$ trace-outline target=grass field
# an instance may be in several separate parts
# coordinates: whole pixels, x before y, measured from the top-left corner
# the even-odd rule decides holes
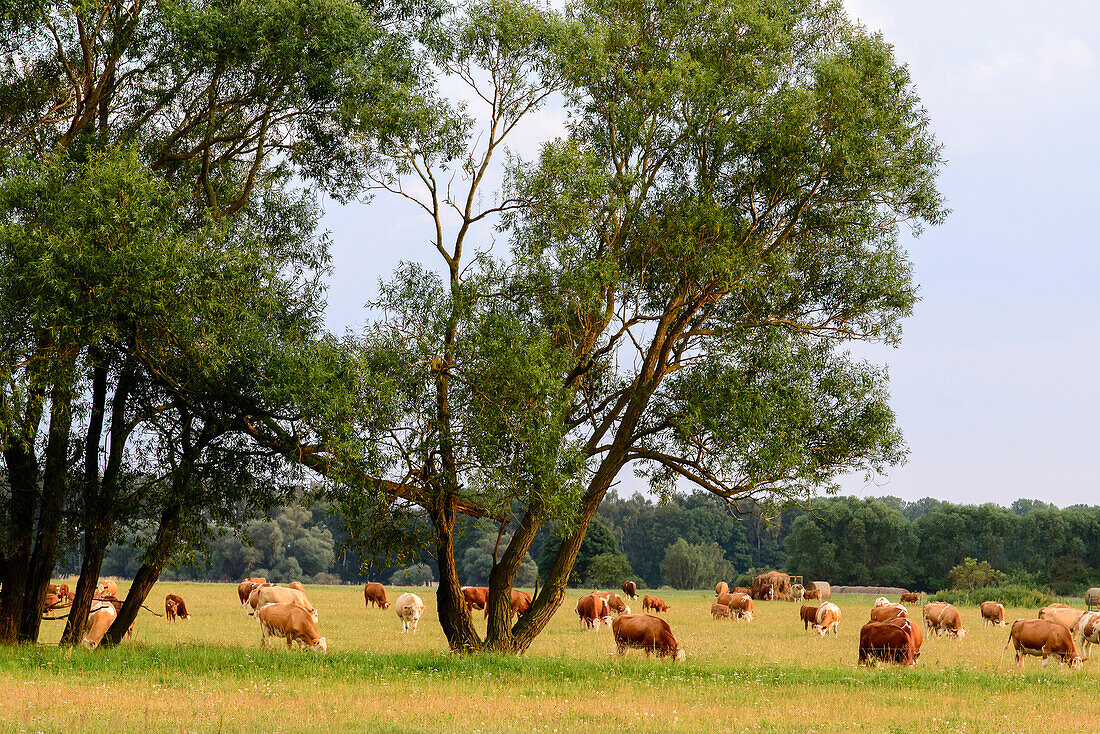
[[[572,608],[580,592],[574,592],[524,658],[450,655],[435,617],[435,591],[418,589],[428,608],[417,635],[403,635],[394,611],[364,610],[361,587],[307,586],[330,650],[327,655],[286,651],[284,644],[261,651],[257,623],[242,611],[232,584],[162,583],[156,587],[148,605],[162,611],[164,594],[175,591],[186,599],[193,620],[172,623],[142,612],[132,641],[110,651],[59,650],[62,621],[44,621],[43,645],[0,649],[0,730],[37,732],[219,731],[277,732],[552,731],[619,732],[1051,732],[1100,730],[1100,671],[1091,662],[1076,672],[1062,672],[1053,663],[1042,673],[1037,658],[1026,659],[1023,674],[1015,671],[1011,650],[1001,658],[1007,631],[982,626],[977,608],[961,609],[968,632],[964,640],[927,639],[916,669],[856,667],[857,634],[873,601],[871,597],[835,597],[844,614],[839,636],[822,639],[803,630],[796,603],[758,602],[753,623],[713,621],[708,613],[714,595],[702,592],[660,592],[671,608],[665,616],[688,654],[687,662],[676,666],[633,651],[617,659],[610,631],[581,631]],[[1033,609],[1008,609],[1007,618],[1036,615]],[[392,602],[400,592],[387,589]]]

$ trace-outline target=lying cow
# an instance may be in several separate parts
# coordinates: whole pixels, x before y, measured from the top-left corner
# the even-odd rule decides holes
[[[622,586],[622,590],[627,599],[637,600],[637,584],[633,581],[625,581]]]
[[[376,582],[370,582],[365,585],[364,590],[365,605],[368,609],[373,602],[377,608],[385,610],[388,609],[390,605],[387,599],[385,588],[383,584]]]
[[[402,623],[402,633],[410,631],[414,634],[417,632],[418,622],[424,610],[425,606],[424,602],[418,595],[411,593],[404,593],[395,601],[395,611]]]
[[[610,606],[607,600],[594,594],[589,594],[579,599],[575,607],[579,622],[582,628],[599,630],[601,626],[611,626],[612,622]]]
[[[658,597],[650,596],[643,596],[643,611],[667,612],[669,610],[669,606]]]
[[[729,605],[730,611],[736,618],[741,619],[751,623],[753,616],[753,599],[747,594],[742,593],[732,594],[732,599]]]
[[[1004,608],[1002,604],[994,601],[984,601],[980,606],[980,611],[983,621],[983,626],[990,624],[1003,627],[1007,626],[1004,616]]]
[[[87,628],[80,643],[88,650],[94,650],[99,645],[116,618],[118,613],[112,603],[94,600],[89,609],[87,620]]]
[[[834,636],[838,636],[838,626],[841,620],[841,611],[836,605],[830,602],[825,602],[818,607],[814,627],[815,631],[822,637],[826,636],[829,631],[833,632]]]
[[[1091,654],[1091,648],[1093,644],[1100,644],[1100,612],[1086,612],[1079,621],[1078,627],[1081,650],[1084,654],[1083,662],[1088,660]]]
[[[867,623],[861,628],[858,652],[858,665],[866,665],[877,661],[886,662],[895,662],[909,666],[914,665],[919,651],[919,646],[914,639],[914,630],[919,629],[909,618],[896,618],[890,621],[877,622],[873,621]]]
[[[1085,613],[1083,610],[1076,609],[1063,604],[1053,604],[1041,609],[1038,614],[1038,618],[1055,622],[1064,626],[1073,634],[1077,633],[1080,620]]]
[[[930,632],[934,632],[938,636],[944,634],[960,639],[964,637],[967,631],[962,627],[961,616],[958,609],[951,604],[944,602],[936,602],[924,605],[923,614],[926,626]]]
[[[266,647],[268,637],[284,637],[289,650],[296,641],[301,647],[325,654],[327,650],[326,638],[320,636],[314,620],[309,613],[297,605],[289,603],[271,603],[260,606],[255,613],[261,629],[261,645]]]
[[[716,620],[723,619],[730,619],[730,610],[729,606],[718,603],[714,603],[711,607],[712,618]]]
[[[875,622],[885,622],[900,617],[909,618],[908,609],[901,604],[895,603],[873,607],[870,614],[870,621]]]
[[[1075,645],[1072,635],[1067,627],[1059,623],[1043,619],[1016,619],[1012,626],[1009,637],[1004,649],[1007,650],[1010,644],[1015,648],[1016,667],[1022,667],[1023,654],[1042,656],[1044,668],[1050,656],[1056,656],[1061,663],[1067,663],[1071,669],[1076,669],[1082,662]]]
[[[677,662],[686,660],[686,653],[676,640],[671,631],[670,625],[663,619],[645,614],[625,614],[612,621],[612,631],[616,642],[618,655],[625,656],[627,648],[638,648],[644,650],[647,656],[655,652],[658,657],[670,657]]]
[[[167,594],[165,600],[165,609],[167,621],[171,622],[177,617],[184,620],[190,620],[191,616],[188,612],[183,598],[175,594]]]

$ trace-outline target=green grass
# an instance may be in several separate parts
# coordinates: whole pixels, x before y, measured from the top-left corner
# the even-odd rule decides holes
[[[914,732],[1091,731],[1100,714],[1096,691],[1100,673],[1089,665],[1071,674],[1027,659],[1023,673],[1016,672],[1011,653],[1001,654],[1008,632],[982,626],[976,608],[961,609],[969,633],[964,640],[928,639],[916,669],[856,667],[857,634],[874,599],[854,596],[836,598],[844,613],[839,637],[822,639],[803,630],[795,603],[758,603],[753,623],[712,621],[708,611],[713,595],[703,592],[662,592],[671,609],[666,616],[689,655],[685,665],[647,659],[635,650],[618,659],[609,631],[580,631],[573,610],[575,591],[525,657],[450,655],[434,617],[435,593],[418,590],[429,608],[417,635],[402,635],[394,611],[364,610],[361,587],[311,587],[306,589],[320,612],[320,631],[329,639],[329,655],[260,648],[257,624],[242,611],[229,584],[160,584],[153,598],[172,592],[184,595],[194,619],[173,624],[143,613],[132,641],[108,651],[61,650],[51,643],[0,650],[0,731],[135,731],[583,731],[587,733],[641,731],[849,732],[853,730]],[[47,642],[59,637],[61,622],[44,622]],[[1009,609],[1007,617],[1034,616],[1035,609]]]

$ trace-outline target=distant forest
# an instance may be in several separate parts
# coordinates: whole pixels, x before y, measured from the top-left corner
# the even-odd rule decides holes
[[[739,516],[710,494],[678,495],[663,505],[639,494],[624,499],[611,492],[603,502],[585,540],[570,583],[579,586],[615,586],[632,577],[644,587],[706,588],[721,578],[732,582],[764,569],[776,569],[835,584],[899,586],[931,592],[951,586],[948,570],[972,557],[1006,574],[1006,581],[1069,595],[1100,582],[1100,507],[1079,505],[1062,509],[1034,500],[1016,500],[1009,509],[995,504],[960,505],[927,498],[911,503],[894,497],[876,498],[831,497],[815,499],[805,508],[793,506],[771,512],[757,505]],[[358,583],[368,580],[407,584],[428,583],[437,577],[431,553],[423,549],[394,566],[391,554],[374,552],[348,536],[340,517],[324,505],[283,507],[266,520],[249,522],[242,531],[194,541],[191,551],[163,575],[165,579],[226,581],[259,574],[286,581],[297,579],[319,583]],[[455,544],[464,584],[486,584],[500,528],[488,522],[465,520]],[[545,527],[535,538],[516,585],[532,586],[541,565],[548,565],[559,543],[553,527]],[[131,577],[142,561],[130,535],[109,548],[102,574]],[[58,571],[75,574],[79,558],[72,552]]]

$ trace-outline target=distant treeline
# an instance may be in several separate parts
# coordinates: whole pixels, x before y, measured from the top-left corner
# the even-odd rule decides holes
[[[674,497],[662,505],[638,494],[625,499],[611,493],[604,501],[584,543],[570,583],[577,585],[616,586],[629,576],[645,587],[709,585],[709,575],[728,575],[731,582],[751,571],[776,568],[811,579],[846,585],[885,585],[932,591],[951,587],[950,569],[971,557],[1007,574],[1006,583],[1052,590],[1055,594],[1070,594],[1100,583],[1100,507],[1079,505],[1062,509],[1034,500],[1016,500],[1009,509],[995,504],[960,505],[927,498],[911,503],[892,497],[863,499],[844,497],[814,499],[806,508],[792,506],[774,511],[755,505],[739,516],[710,494],[699,493]],[[201,541],[164,576],[180,580],[234,580],[253,574],[326,583],[408,580],[426,581],[437,576],[429,548],[413,554],[404,565],[394,565],[349,537],[339,516],[322,504],[308,509],[298,506],[281,508],[269,520],[249,522],[242,533],[229,533]],[[486,584],[500,528],[488,522],[464,520],[454,546],[466,584]],[[540,565],[548,564],[558,544],[554,527],[545,527],[537,534],[517,583],[531,586]],[[142,561],[130,536],[111,548],[104,563],[104,575],[130,576]],[[74,572],[78,560],[71,556],[64,571]]]

